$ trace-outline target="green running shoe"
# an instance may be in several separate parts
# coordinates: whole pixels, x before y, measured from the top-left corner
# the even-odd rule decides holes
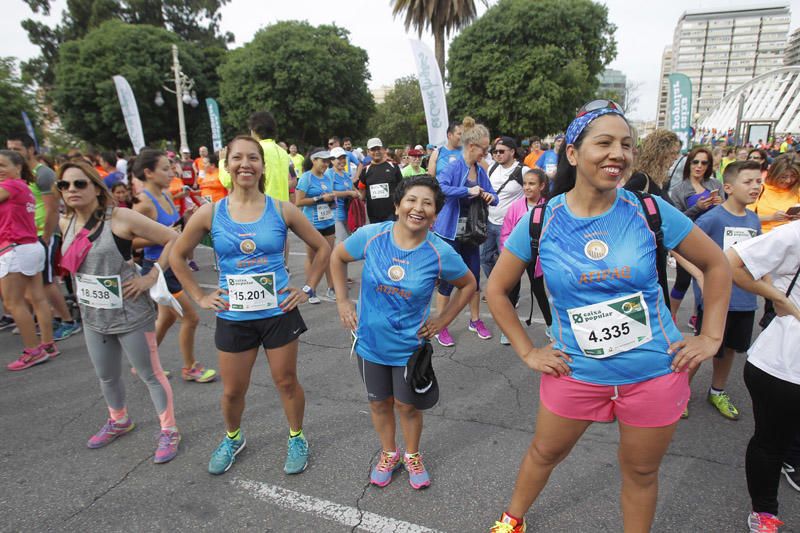
[[[284,468],[285,474],[298,474],[302,472],[306,469],[308,462],[308,443],[303,434],[288,439],[288,445],[287,456]]]
[[[710,393],[709,391],[707,398],[708,402],[716,408],[721,415],[731,420],[738,420],[739,416],[739,413],[737,409],[732,403],[729,396],[726,392],[716,395]]]
[[[208,466],[208,470],[210,474],[219,475],[229,470],[235,461],[235,458],[245,447],[246,442],[243,433],[238,440],[228,438],[227,434],[213,453]]]

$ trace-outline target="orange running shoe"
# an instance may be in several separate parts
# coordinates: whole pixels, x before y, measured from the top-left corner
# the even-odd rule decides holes
[[[504,511],[499,521],[495,522],[494,526],[491,528],[490,533],[525,533],[526,529],[526,524],[523,517],[522,521],[518,521],[506,513]]]

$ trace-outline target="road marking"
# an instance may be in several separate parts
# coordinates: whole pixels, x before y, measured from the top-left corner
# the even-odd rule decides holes
[[[257,499],[271,503],[290,510],[311,514],[350,527],[358,526],[358,530],[376,533],[439,533],[435,530],[415,524],[375,514],[367,511],[361,512],[354,507],[341,505],[331,501],[320,499],[287,489],[266,483],[235,479],[233,483],[248,492]]]

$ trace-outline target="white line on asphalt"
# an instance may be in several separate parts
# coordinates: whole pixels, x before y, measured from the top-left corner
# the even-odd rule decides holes
[[[358,526],[359,530],[377,533],[437,533],[437,531],[426,527],[364,511],[363,515],[357,508],[338,504],[334,502],[313,497],[281,487],[260,482],[237,479],[233,482],[255,498],[272,503],[287,509],[315,515],[328,520],[334,521],[349,527]]]

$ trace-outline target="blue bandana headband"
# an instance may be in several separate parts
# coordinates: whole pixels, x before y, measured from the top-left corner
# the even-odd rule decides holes
[[[573,144],[590,123],[601,116],[608,114],[616,114],[624,118],[623,113],[616,109],[606,107],[600,109],[594,110],[574,119],[569,126],[566,132],[566,145]]]

